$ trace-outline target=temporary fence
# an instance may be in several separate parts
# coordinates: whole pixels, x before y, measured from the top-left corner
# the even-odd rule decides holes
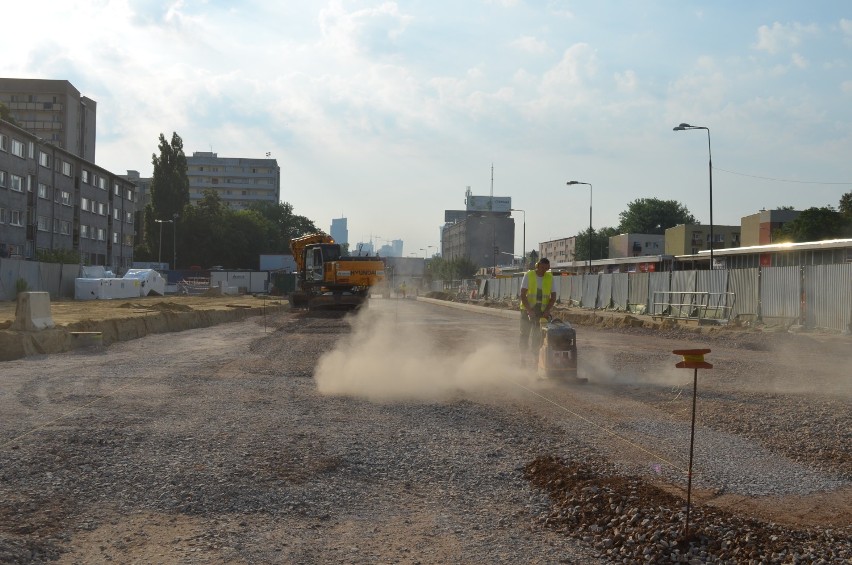
[[[845,332],[852,332],[852,263],[800,267],[764,267],[740,269],[719,269],[711,271],[677,271],[671,272],[586,274],[554,277],[554,287],[560,304],[589,309],[601,309],[676,318],[710,320],[721,322],[759,322],[771,325],[803,325],[807,327]],[[521,275],[488,280],[483,293],[479,297],[498,301],[519,300]],[[448,285],[441,281],[435,281],[432,290],[448,287],[463,288],[463,281],[454,281]]]

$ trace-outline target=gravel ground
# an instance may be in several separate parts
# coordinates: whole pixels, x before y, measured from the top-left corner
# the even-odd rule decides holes
[[[713,346],[714,377],[701,380],[690,535],[685,535],[685,448],[688,444],[692,375],[661,375],[672,362],[671,349],[696,344],[696,335],[673,331],[656,336],[638,329],[609,330],[581,329],[581,367],[591,382],[582,388],[530,384],[519,370],[508,371],[505,386],[447,388],[438,397],[371,400],[360,395],[320,395],[315,377],[319,358],[334,349],[353,356],[373,345],[362,327],[343,317],[288,313],[209,328],[149,337],[104,348],[4,363],[0,389],[0,563],[140,563],[520,563],[661,562],[848,563],[852,556],[849,504],[852,499],[852,421],[848,379],[833,363],[849,363],[849,340],[780,335],[701,335],[698,341]],[[394,336],[401,343],[410,327],[420,324],[449,353],[475,349],[483,326],[511,351],[516,324],[410,303],[389,305],[378,302],[370,309],[394,321]],[[792,345],[809,371],[805,388],[782,372]],[[368,351],[367,357],[405,372],[417,372],[390,348]],[[420,363],[428,366],[435,354],[426,344]]]

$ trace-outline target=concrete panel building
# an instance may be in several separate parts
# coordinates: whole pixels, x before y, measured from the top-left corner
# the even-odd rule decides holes
[[[609,252],[608,257],[613,258],[647,256],[654,256],[663,254],[665,247],[665,236],[653,234],[633,234],[629,233],[616,235],[609,238]]]
[[[576,236],[563,238],[539,243],[539,257],[547,257],[550,261],[552,266],[558,263],[570,262],[575,260],[576,246]]]
[[[496,265],[511,265],[513,261],[515,233],[515,221],[508,213],[489,213],[481,212],[468,215],[464,220],[445,225],[442,234],[442,258],[449,260],[460,258],[468,258],[479,267],[492,267]]]
[[[700,252],[711,248],[709,225],[689,224],[681,224],[665,230],[665,255],[696,255]],[[714,238],[713,249],[737,248],[741,246],[741,226],[713,225]]]
[[[253,202],[263,202],[278,203],[280,199],[280,169],[275,159],[236,158],[220,157],[214,152],[195,152],[186,158],[187,162],[190,197],[190,203],[196,204],[203,198],[205,190],[213,190],[218,194],[225,205],[236,210],[245,209]]]
[[[97,102],[84,96],[67,80],[55,80],[0,78],[0,101],[8,107],[11,115],[20,127],[31,132],[37,137],[89,162],[95,162],[96,128]]]
[[[135,227],[136,187],[132,182],[6,121],[0,121],[0,256],[36,259],[39,251],[66,250],[79,252],[83,264],[108,266],[118,273],[132,266]]]
[[[780,229],[786,224],[796,219],[802,212],[794,210],[761,210],[757,213],[747,216],[741,217],[742,235],[742,246],[747,247],[759,245],[768,245],[773,243],[772,235],[775,230]]]

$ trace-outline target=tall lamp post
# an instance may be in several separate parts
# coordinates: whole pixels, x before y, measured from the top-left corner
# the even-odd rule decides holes
[[[672,129],[674,131],[697,130],[704,130],[707,132],[708,144],[708,156],[709,186],[710,234],[710,270],[714,270],[714,244],[713,203],[712,172],[712,158],[710,136],[710,131],[708,127],[702,126],[693,126],[686,123],[682,123]]]
[[[158,262],[161,263],[162,261],[162,229],[163,223],[174,223],[174,220],[165,220],[155,219],[155,223],[156,222],[160,224],[159,237],[159,245]]]
[[[177,266],[176,255],[176,230],[177,220],[179,216],[176,212],[173,215],[173,263],[172,268],[176,270]]]
[[[593,188],[591,183],[571,180],[566,183],[568,185],[588,185],[590,188],[590,200],[589,223],[588,246],[588,272],[591,273],[592,238],[593,234],[592,221]]]
[[[513,212],[515,211],[519,211],[523,213],[523,224],[522,255],[522,266],[525,271],[527,268],[525,241],[525,210],[521,209],[509,209]]]

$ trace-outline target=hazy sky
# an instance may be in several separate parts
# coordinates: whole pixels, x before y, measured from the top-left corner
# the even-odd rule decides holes
[[[565,185],[567,179],[593,183],[593,226],[615,226],[630,200],[646,197],[679,200],[703,223],[709,223],[708,149],[705,131],[672,132],[680,121],[711,128],[714,216],[716,224],[734,224],[762,208],[837,205],[841,195],[852,190],[852,3],[845,1],[674,1],[456,0],[376,1],[64,0],[8,3],[3,8],[4,32],[0,77],[65,79],[98,103],[97,164],[120,174],[131,168],[149,176],[159,133],[181,135],[187,153],[212,150],[223,157],[263,157],[269,151],[281,167],[282,199],[327,231],[333,217],[347,216],[351,241],[403,239],[405,255],[438,246],[444,209],[461,209],[467,185],[478,195],[490,194],[492,163],[494,196],[510,196],[517,213],[516,249],[520,251],[523,216],[528,250],[541,241],[574,235],[588,226],[590,187]]]

